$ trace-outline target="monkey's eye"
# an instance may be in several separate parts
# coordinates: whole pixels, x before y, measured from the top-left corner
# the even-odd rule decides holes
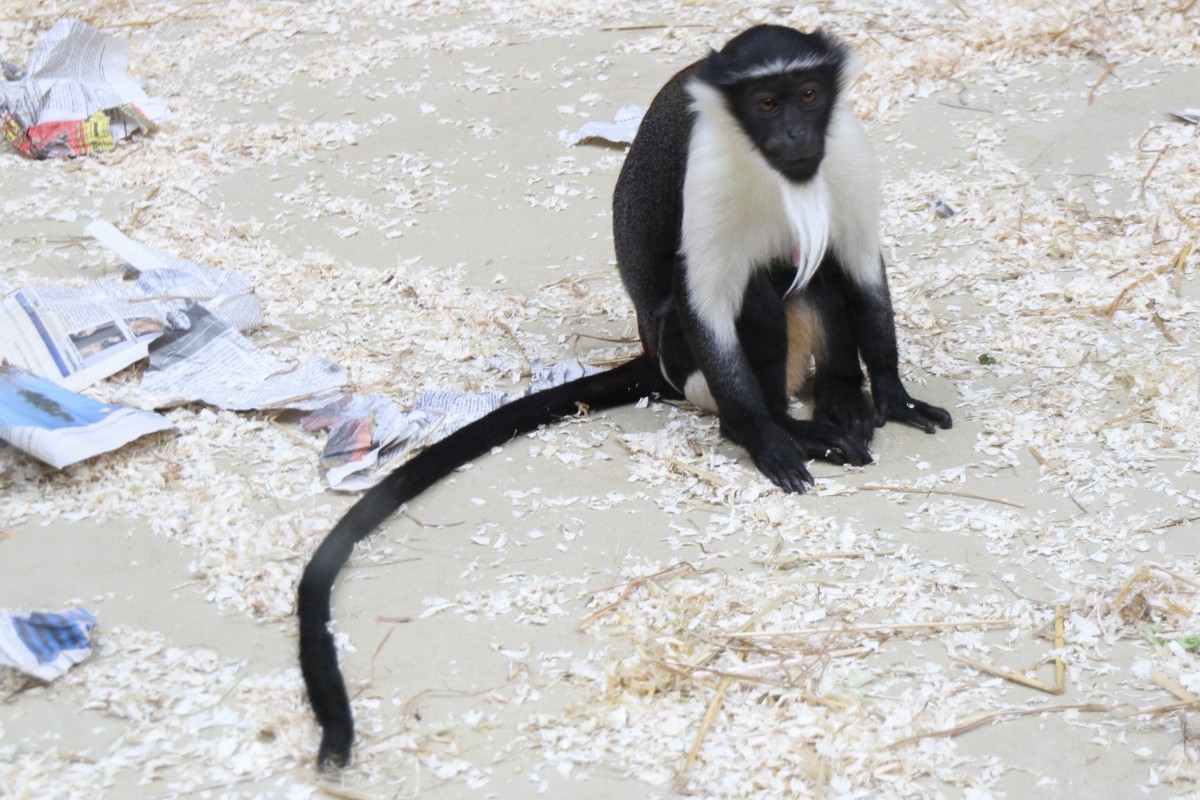
[[[819,95],[819,93],[816,87],[806,86],[801,89],[799,93],[799,98],[802,103],[806,105],[811,105],[815,103]]]
[[[770,114],[777,110],[779,106],[778,102],[774,97],[766,96],[762,96],[755,99],[756,105],[759,111],[765,114]]]

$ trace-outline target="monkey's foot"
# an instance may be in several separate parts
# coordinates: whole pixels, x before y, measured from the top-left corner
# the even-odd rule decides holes
[[[874,410],[861,386],[847,382],[827,384],[818,387],[814,397],[813,421],[830,427],[835,432],[843,432],[859,442],[865,447],[872,440],[876,426]]]
[[[935,433],[935,426],[949,430],[952,426],[952,417],[946,410],[912,398],[897,381],[896,386],[883,388],[875,393],[875,425],[880,428],[889,420],[900,421],[920,428],[930,434]]]

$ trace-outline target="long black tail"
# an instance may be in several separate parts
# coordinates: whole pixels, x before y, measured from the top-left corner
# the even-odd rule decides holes
[[[301,667],[310,701],[323,731],[317,766],[322,769],[331,761],[340,767],[348,763],[353,739],[353,720],[346,687],[338,665],[333,638],[329,630],[331,593],[337,574],[349,558],[355,546],[402,505],[458,467],[523,433],[578,412],[580,403],[597,410],[624,405],[652,394],[673,394],[652,358],[643,355],[618,367],[514,400],[464,427],[410,459],[369,490],[347,512],[318,547],[303,573],[298,592]]]

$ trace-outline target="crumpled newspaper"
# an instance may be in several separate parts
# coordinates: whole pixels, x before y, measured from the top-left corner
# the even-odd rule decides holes
[[[321,465],[332,488],[348,491],[362,490],[368,487],[394,466],[392,462],[410,455],[415,449],[432,444],[521,395],[497,391],[463,392],[442,390],[424,392],[416,400],[412,409],[404,410],[388,398],[348,394],[301,419],[301,426],[306,431],[330,430],[321,458]],[[531,383],[526,393],[540,391],[601,371],[599,367],[568,360],[547,366],[537,360],[532,366]]]
[[[65,17],[55,22],[37,47],[24,70],[6,61],[2,65],[5,80],[0,81],[0,133],[19,154],[29,158],[71,157],[112,150],[116,143],[138,131],[149,132],[170,115],[164,100],[151,97],[126,72],[129,42],[105,34],[81,20]]]

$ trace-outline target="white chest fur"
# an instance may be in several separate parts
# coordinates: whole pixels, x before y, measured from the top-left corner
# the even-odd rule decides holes
[[[751,274],[779,257],[789,258],[798,268],[790,292],[804,287],[815,272],[831,242],[830,196],[823,173],[800,185],[790,183],[771,168],[728,111],[716,88],[695,82],[689,87],[698,113],[691,140],[683,190],[682,253],[687,262],[686,282],[690,304],[712,333],[718,346],[727,347],[736,344],[735,324]]]

